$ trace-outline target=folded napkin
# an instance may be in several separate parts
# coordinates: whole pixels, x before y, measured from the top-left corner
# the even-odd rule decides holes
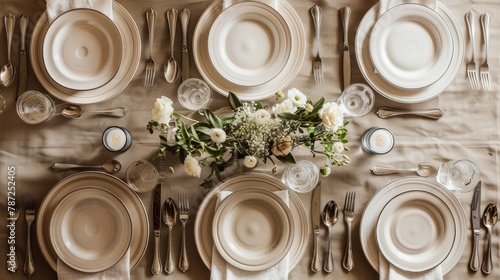
[[[262,279],[284,280],[288,279],[289,263],[289,258],[287,253],[286,257],[273,267],[262,271],[245,271],[233,266],[225,261],[218,251],[214,244],[212,251],[211,280],[226,280],[239,279],[243,280]],[[288,191],[287,190],[273,192],[277,195],[288,205],[289,203]],[[216,209],[222,200],[233,192],[227,191],[222,191],[218,193],[218,199],[216,205]]]
[[[238,3],[239,2],[248,1],[246,0],[222,0],[222,10],[223,10],[234,4]],[[261,2],[266,4],[270,6],[275,9],[277,9],[277,1],[279,0],[254,0],[257,2]]]
[[[101,272],[91,273],[87,273],[78,271],[68,266],[62,261],[58,258],[57,265],[57,272],[58,280],[130,280],[130,248],[121,260],[112,267],[106,270]]]
[[[54,20],[61,14],[67,11],[74,9],[83,8],[94,9],[108,16],[113,21],[113,15],[112,4],[113,0],[46,0],[47,6],[47,12],[48,16],[49,24]]]
[[[439,265],[434,268],[424,272],[415,273],[407,272],[401,270],[389,263],[381,253],[379,253],[379,280],[402,280],[406,279],[417,280],[443,280],[443,275],[441,265]]]

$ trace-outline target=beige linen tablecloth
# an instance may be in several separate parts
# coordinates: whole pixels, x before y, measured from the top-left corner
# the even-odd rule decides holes
[[[464,14],[473,8],[478,14],[488,12],[492,15],[490,49],[495,51],[500,45],[500,3],[495,0],[442,0],[459,20],[466,41],[465,60],[454,82],[438,97],[420,104],[406,105],[395,103],[376,93],[375,109],[365,117],[352,119],[348,127],[351,165],[334,169],[330,177],[322,178],[322,205],[332,198],[342,207],[346,191],[356,191],[356,215],[353,225],[353,244],[355,267],[350,273],[343,270],[341,265],[345,242],[346,227],[342,219],[334,226],[335,271],[331,274],[312,273],[310,269],[312,238],[302,259],[289,275],[289,279],[378,279],[378,274],[370,265],[363,254],[358,232],[363,208],[374,193],[388,183],[402,176],[396,175],[378,177],[371,174],[370,169],[375,163],[411,167],[422,161],[428,161],[438,165],[451,159],[468,158],[479,164],[483,183],[482,208],[489,202],[498,203],[499,197],[499,119],[500,99],[498,93],[500,52],[490,51],[489,63],[492,70],[493,92],[472,91],[465,74],[465,61],[470,60],[470,49]],[[8,231],[6,226],[7,190],[7,167],[16,166],[16,193],[19,201],[23,192],[32,192],[38,207],[52,186],[73,172],[56,173],[49,169],[53,161],[97,165],[112,157],[122,162],[124,168],[115,175],[124,180],[126,167],[138,158],[154,161],[158,146],[158,134],[152,135],[145,130],[154,100],[163,94],[175,100],[175,94],[180,82],[169,84],[164,80],[161,70],[170,53],[166,11],[170,7],[191,9],[189,33],[192,34],[198,19],[210,1],[186,0],[145,0],[141,1],[118,0],[132,15],[140,29],[143,49],[141,62],[134,78],[121,94],[106,102],[83,106],[84,110],[120,106],[126,106],[130,113],[123,119],[89,116],[84,116],[76,121],[57,116],[49,122],[37,125],[24,124],[16,115],[14,103],[17,81],[8,88],[0,88],[0,93],[7,101],[7,108],[0,118],[0,219],[4,223],[0,228],[0,279],[26,279],[21,270],[25,255],[26,224],[21,216],[16,228],[17,248],[20,267],[14,275],[6,270]],[[352,50],[357,26],[368,9],[375,4],[374,0],[333,1],[289,0],[301,18],[306,32],[307,43],[306,58],[296,78],[285,90],[296,87],[313,99],[323,96],[329,101],[335,101],[340,94],[342,32],[338,10],[344,5],[350,5],[352,12],[349,35],[349,42]],[[168,183],[163,192],[163,200],[170,196],[176,199],[180,190],[190,193],[191,216],[187,226],[188,251],[192,267],[184,274],[177,269],[168,279],[209,279],[209,272],[198,255],[194,242],[194,214],[208,191],[198,186],[203,180],[185,176],[179,161],[172,157],[168,163],[175,168],[175,173],[168,173]],[[389,128],[395,136],[396,144],[393,150],[385,155],[370,155],[363,151],[360,144],[361,133],[373,126]],[[314,85],[311,60],[315,53],[313,25],[308,8],[316,3],[323,8],[321,47],[324,60],[324,85]],[[145,12],[150,6],[158,10],[158,16],[154,50],[157,72],[155,84],[151,89],[143,87],[145,61],[149,55]],[[438,121],[412,117],[381,119],[374,114],[379,106],[394,106],[404,108],[423,108],[442,107],[446,115]],[[105,150],[101,143],[102,132],[111,125],[118,125],[129,129],[133,136],[133,146],[125,153],[112,153]],[[45,9],[45,1],[3,0],[0,7],[0,17],[12,12],[18,19],[21,14],[30,16],[29,35],[37,19]],[[481,272],[471,272],[468,268],[471,246],[469,241],[454,270],[445,275],[445,279],[486,278]],[[150,273],[153,240],[151,235],[145,257],[131,273],[131,279],[167,278],[166,274],[155,276]],[[33,244],[36,272],[30,279],[56,279],[56,274],[45,261],[34,238]],[[500,278],[500,241],[498,226],[493,231],[493,258],[494,270],[488,279]],[[19,25],[17,20],[12,52],[13,62],[17,67],[20,41]],[[6,64],[5,30],[1,23],[0,42],[0,65]],[[352,51],[351,56],[353,69],[352,82],[365,82]],[[466,212],[469,226],[471,193],[457,194]],[[27,88],[45,92],[30,69]],[[476,52],[479,62],[483,62],[484,52],[480,44],[480,28],[477,20],[477,33]],[[152,210],[152,192],[140,195],[148,212]],[[225,97],[215,93],[213,107],[226,106]],[[326,250],[326,228],[321,228],[321,258]],[[486,229],[482,227],[479,247],[482,252],[486,244]],[[167,230],[165,226],[162,235],[162,261],[165,257]],[[174,244],[180,244],[181,225],[174,228]],[[191,77],[201,77],[191,55]],[[254,171],[270,174],[271,166],[260,164]],[[309,213],[310,193],[299,194]],[[176,58],[180,59],[180,26],[176,38]],[[181,248],[174,246],[174,255],[177,262]],[[285,165],[280,165],[276,177],[280,177]],[[319,167],[324,161],[318,157],[315,162]],[[299,158],[309,159],[304,152]],[[231,169],[224,176],[235,174]],[[177,101],[174,108],[182,109]],[[191,36],[188,43],[191,51]],[[269,105],[273,99],[265,100]]]

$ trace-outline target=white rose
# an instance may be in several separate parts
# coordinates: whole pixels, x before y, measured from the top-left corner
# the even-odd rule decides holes
[[[343,111],[342,109],[337,103],[333,102],[328,102],[330,103],[325,103],[321,109],[319,111],[319,115],[322,120],[323,125],[329,130],[333,130],[333,131],[337,130],[340,126],[342,126],[344,121],[343,118]]]
[[[200,177],[201,171],[201,167],[196,159],[188,155],[184,161],[184,169],[186,174],[190,176],[196,177]]]
[[[305,106],[307,101],[307,97],[301,92],[297,89],[295,88],[293,88],[289,90],[287,94],[288,95],[288,99],[294,103],[296,107],[301,107]]]
[[[257,163],[257,159],[253,156],[245,156],[244,161],[244,163],[243,161],[245,167],[251,168],[255,167]]]
[[[256,123],[260,125],[266,124],[271,118],[271,117],[270,113],[263,109],[260,109],[256,111],[254,115]]]
[[[335,142],[333,145],[333,151],[338,154],[344,151],[344,147],[343,143],[339,142]]]
[[[273,147],[272,151],[274,155],[279,156],[286,156],[291,151],[292,147],[292,141],[291,136],[286,136],[279,140]]]
[[[217,143],[223,143],[226,139],[226,134],[224,130],[219,128],[213,128],[210,135],[212,141],[216,142]]]
[[[273,106],[272,109],[273,113],[277,115],[277,114],[284,113],[294,113],[297,109],[292,101],[288,99],[287,99],[282,102]]]
[[[171,117],[171,116],[174,111],[174,109],[172,105],[173,104],[172,100],[164,96],[160,97],[162,98],[157,98],[153,108],[151,112],[152,114],[152,120],[156,121],[160,123],[169,124]]]

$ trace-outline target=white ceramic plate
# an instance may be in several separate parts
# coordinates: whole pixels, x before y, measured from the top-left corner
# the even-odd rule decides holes
[[[305,57],[306,47],[306,38],[304,29],[301,19],[291,5],[285,0],[277,0],[278,10],[286,22],[290,30],[292,45],[291,44],[290,56],[285,66],[279,74],[273,79],[263,84],[251,87],[246,87],[232,83],[219,74],[212,62],[209,55],[209,46],[208,39],[211,27],[219,15],[222,11],[222,0],[214,0],[203,13],[199,19],[193,34],[193,54],[195,63],[204,80],[214,89],[218,92],[226,96],[231,92],[236,94],[242,101],[260,100],[272,97],[278,90],[282,90],[292,82],[301,68]]]
[[[292,244],[288,254],[290,271],[294,268],[301,259],[308,245],[309,235],[309,224],[305,209],[298,195],[276,178],[262,174],[247,173],[247,174],[233,176],[223,181],[213,188],[206,196],[199,207],[197,215],[195,219],[195,243],[201,258],[209,270],[211,266],[212,252],[214,241],[211,229],[213,228],[213,221],[217,199],[217,194],[221,191],[235,191],[252,187],[252,188],[259,187],[271,191],[288,190],[289,198],[289,207],[292,215],[294,236]]]
[[[246,271],[260,271],[274,266],[286,256],[292,244],[294,234],[293,227],[293,218],[290,210],[284,201],[277,195],[270,191],[260,188],[246,188],[232,193],[221,202],[214,214],[212,233],[216,247],[223,258],[232,265]]]
[[[401,88],[422,88],[428,86],[441,78],[449,68],[453,53],[453,40],[449,27],[440,15],[434,10],[424,5],[412,4],[407,4],[394,7],[382,15],[373,27],[370,38],[370,54],[374,65],[380,75],[390,83]]]
[[[100,88],[82,91],[69,89],[61,86],[54,81],[47,72],[44,66],[42,49],[43,37],[49,27],[47,13],[45,12],[40,16],[32,32],[29,51],[32,68],[38,80],[45,89],[56,98],[69,103],[78,104],[89,104],[103,102],[112,98],[117,95],[127,86],[134,76],[140,62],[141,54],[141,39],[139,31],[135,22],[131,15],[117,2],[113,0],[113,18],[122,38],[123,48],[122,62],[118,71],[112,80]]]
[[[89,187],[74,191],[65,196],[58,204],[53,211],[49,226],[51,243],[59,259],[72,268],[79,271],[90,273],[103,271],[111,267],[121,260],[129,248],[132,236],[132,223],[127,208],[117,197],[108,191],[98,188]]]
[[[369,49],[369,43],[372,29],[378,18],[378,3],[368,10],[359,24],[355,39],[355,50],[356,58],[362,74],[371,87],[385,97],[391,100],[402,103],[417,103],[426,101],[436,97],[444,91],[454,80],[463,64],[464,50],[464,39],[460,25],[452,12],[438,0],[437,5],[437,13],[442,17],[449,27],[451,32],[453,43],[453,55],[449,68],[443,76],[436,82],[426,87],[418,89],[403,89],[392,85],[375,72],[375,68],[371,60]]]
[[[108,83],[117,73],[121,63],[123,47],[120,32],[112,20],[101,12],[91,9],[73,9],[62,14],[55,19],[46,31],[43,41],[43,61],[48,74],[58,84],[69,89],[78,90],[88,90],[98,88]]]
[[[379,217],[377,228],[377,240],[381,253],[391,264],[405,271],[420,272],[433,268],[442,263],[449,254],[453,246],[457,232],[453,215],[448,206],[443,200],[429,192],[423,191],[410,191],[401,194],[392,199],[384,208]]]
[[[290,30],[284,18],[274,9],[268,5],[258,2],[241,2],[230,6],[219,15],[211,27],[208,40],[210,57],[215,68],[225,79],[235,84],[245,86],[253,86],[265,83],[276,77],[282,70],[286,64],[290,55],[292,44]]]
[[[454,244],[449,254],[441,264],[442,268],[443,274],[447,273],[457,264],[461,257],[467,241],[467,219],[462,205],[452,192],[445,188],[434,180],[417,177],[408,177],[391,182],[379,190],[375,194],[366,205],[361,218],[360,225],[360,239],[362,248],[365,255],[374,270],[379,271],[379,249],[376,235],[378,219],[386,204],[395,197],[403,193],[410,191],[423,191],[432,193],[447,204],[454,218],[456,225],[456,235]]]
[[[40,205],[36,220],[36,235],[39,247],[42,254],[49,265],[56,271],[57,265],[57,256],[51,244],[49,224],[54,210],[59,202],[67,195],[80,189],[89,187],[98,188],[109,191],[118,197],[123,203],[128,210],[132,223],[132,232],[133,234],[130,246],[130,266],[131,270],[137,266],[146,251],[149,238],[149,225],[148,216],[143,204],[138,195],[129,188],[126,183],[111,175],[104,173],[87,171],[89,172],[80,172],[69,176],[63,179],[54,186],[47,194]]]

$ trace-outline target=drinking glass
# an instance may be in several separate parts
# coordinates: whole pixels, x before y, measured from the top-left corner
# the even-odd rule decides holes
[[[282,177],[282,182],[284,183],[292,189],[297,192],[303,193],[314,189],[319,179],[319,171],[317,167],[310,161],[305,160],[301,160],[294,164],[289,165],[284,171]]]
[[[439,169],[437,175],[437,181],[443,185],[450,190],[464,193],[472,191],[476,186],[480,179],[480,173],[479,169],[475,163],[470,160],[466,159],[460,159],[458,160],[453,160],[443,164]]]
[[[25,122],[29,124],[36,124],[50,120],[54,116],[55,112],[55,105],[52,99],[47,95],[34,90],[30,90],[23,93],[19,98],[16,104],[17,112],[20,118]]]
[[[200,79],[196,78],[191,78],[182,82],[178,89],[178,99],[182,106],[189,110],[194,111],[200,110],[208,107],[212,97],[212,93],[210,88],[206,82]]]
[[[153,164],[148,161],[144,160],[137,160],[130,165],[127,169],[126,174],[126,180],[129,187],[136,192],[141,193],[151,191],[156,185],[158,181],[159,177],[159,173],[157,169]]]
[[[364,116],[370,112],[374,105],[374,94],[371,88],[364,84],[360,83],[350,84],[347,88],[346,87],[337,101],[340,107],[342,107],[346,116],[357,117]]]

